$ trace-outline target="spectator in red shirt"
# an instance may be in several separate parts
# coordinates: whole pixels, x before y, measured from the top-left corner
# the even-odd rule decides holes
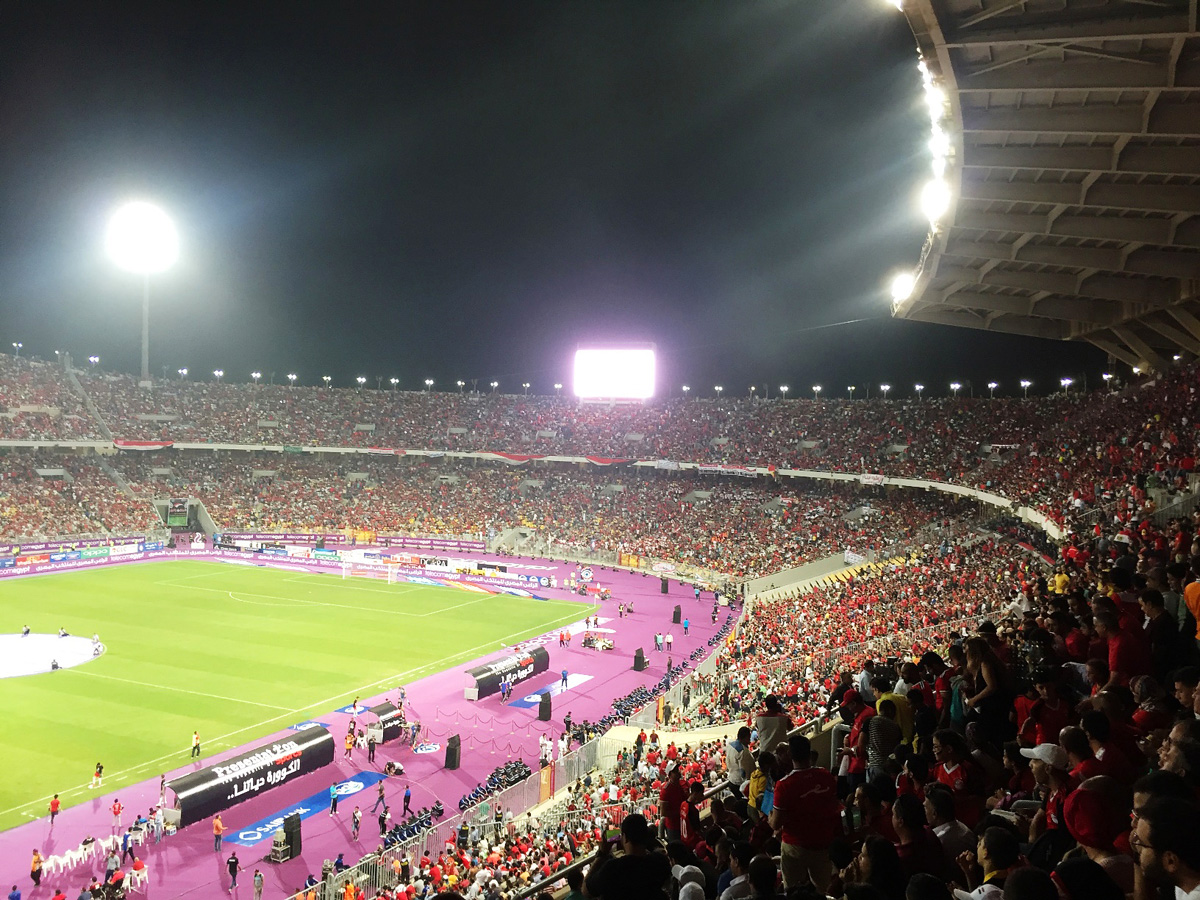
[[[1116,614],[1103,609],[1094,615],[1094,625],[1098,636],[1107,642],[1109,674],[1109,680],[1105,686],[1121,685],[1128,686],[1130,679],[1137,676],[1151,674],[1151,662],[1147,645],[1142,634],[1135,635],[1120,628]]]
[[[667,779],[660,792],[660,803],[668,839],[676,841],[681,840],[681,828],[680,817],[682,805],[685,799],[686,795],[680,781],[680,771],[677,765],[670,764]]]
[[[933,737],[933,750],[937,765],[934,771],[934,777],[951,791],[955,799],[956,818],[969,827],[974,827],[981,817],[984,804],[984,777],[978,766],[971,758],[970,750],[964,738],[956,732],[940,729]]]
[[[810,879],[820,894],[827,893],[832,875],[832,864],[829,851],[835,839],[841,834],[840,807],[837,798],[837,780],[827,769],[811,766],[811,744],[807,737],[796,735],[788,739],[793,771],[775,784],[774,805],[768,822],[781,839],[781,866],[785,890],[804,884]],[[861,705],[861,696],[851,689],[857,697]]]
[[[866,737],[866,723],[876,712],[864,702],[859,691],[854,688],[849,688],[844,692],[842,709],[843,715],[852,722],[850,731],[845,740],[845,745],[839,752],[840,757],[848,760],[846,772],[850,785],[854,786],[865,778],[867,760]]]

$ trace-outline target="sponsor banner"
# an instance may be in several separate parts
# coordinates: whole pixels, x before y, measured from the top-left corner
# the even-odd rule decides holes
[[[138,552],[149,552],[161,550],[164,544],[160,541],[156,541],[154,542],[144,542],[137,545]]]
[[[377,542],[382,545],[397,548],[403,550],[465,551],[486,552],[486,545],[483,541],[434,538],[423,538],[403,536],[377,538]]]
[[[540,460],[546,458],[542,455],[514,454],[505,452],[491,451],[482,453],[479,456],[498,459],[513,465],[521,465],[531,461]]]
[[[50,561],[58,562],[70,560],[77,560],[81,558],[81,551],[68,551],[66,552],[52,553],[49,557]]]
[[[109,548],[109,555],[112,557],[117,557],[131,555],[139,552],[139,544],[125,544],[113,546]]]
[[[590,566],[585,566],[580,570],[579,577],[579,581],[586,583],[592,582],[594,578],[594,573]]]
[[[19,565],[36,565],[42,563],[48,562],[50,558],[49,554],[37,554],[35,555],[18,556],[15,562]]]
[[[643,559],[639,556],[634,554],[623,552],[619,554],[619,565],[634,568],[639,568]]]
[[[16,567],[16,562],[15,558],[8,557],[6,558],[0,558],[0,569]]]
[[[631,465],[639,460],[628,458],[612,458],[593,456],[586,456],[585,459],[593,465],[611,467]]]
[[[285,445],[281,448],[284,453],[299,454],[304,452],[304,447],[293,445]]]
[[[843,554],[844,564],[849,565],[856,565],[865,561],[865,557],[848,549],[846,549]]]
[[[181,818],[180,827],[186,827],[283,784],[291,782],[332,762],[335,742],[332,734],[323,727],[313,726],[293,735],[240,754],[219,764],[203,768],[169,781],[167,785],[176,795]]]
[[[111,549],[107,547],[94,547],[92,548],[85,548],[80,551],[80,555],[82,559],[97,559],[108,558]]]
[[[864,473],[859,476],[860,483],[866,485],[883,485],[886,480],[885,476],[881,474],[874,474]]]
[[[593,676],[568,673],[568,686],[564,689],[560,678],[542,688],[510,702],[508,706],[524,709],[532,708],[540,703],[541,695],[546,694],[556,695],[562,694],[591,680]]]
[[[294,814],[303,819],[328,810],[330,805],[329,790],[324,790],[290,805],[279,812],[236,831],[227,830],[223,842],[245,847],[251,847],[265,840],[271,839],[282,826],[285,818]],[[340,802],[378,784],[385,776],[377,772],[362,772],[337,783],[337,795]]]
[[[756,469],[751,467],[732,465],[706,465],[702,464],[697,466],[697,470],[700,474],[715,475],[732,475],[742,477],[757,477],[758,473]]]
[[[313,720],[307,720],[307,721],[295,724],[289,727],[289,730],[294,731],[301,731],[310,727],[321,727],[328,728],[329,724]]]
[[[320,560],[335,560],[339,559],[339,551],[317,548],[312,549],[312,558]]]
[[[134,450],[143,451],[163,449],[173,447],[174,441],[137,441],[116,439],[112,442],[116,448],[124,450]]]
[[[664,460],[656,460],[654,464],[655,469],[670,471],[678,471],[680,468],[680,463],[676,461],[662,459]]]
[[[8,545],[0,545],[0,556],[11,556],[23,553],[69,550],[110,546],[115,543],[138,542],[144,540],[142,535],[125,536],[75,541],[60,541],[42,542]]]
[[[537,647],[526,653],[509,655],[466,671],[474,679],[479,698],[483,698],[499,692],[500,683],[505,680],[515,684],[549,670],[549,654],[543,647]]]
[[[990,446],[992,450],[1017,450],[1022,445],[1015,443],[998,443],[992,442]]]
[[[652,571],[659,573],[672,573],[676,571],[676,567],[673,563],[665,562],[657,562],[652,567]]]

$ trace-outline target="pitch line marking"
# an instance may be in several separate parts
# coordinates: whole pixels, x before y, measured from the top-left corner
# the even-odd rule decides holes
[[[245,699],[203,692],[182,688],[157,684],[94,672],[81,672],[93,677],[122,682],[135,685],[172,692],[178,692],[231,702],[290,712],[287,707],[262,703]]]
[[[213,738],[214,744],[279,721],[284,718],[300,714],[370,690],[425,671],[435,667],[440,671],[449,668],[461,659],[485,650],[490,653],[497,649],[496,644],[505,644],[512,639],[526,635],[528,631],[514,633],[428,664],[381,678],[375,681],[292,710],[259,722]],[[179,750],[126,769],[109,773],[110,779],[158,768],[160,763],[176,758],[185,751]],[[547,623],[544,631],[529,635],[530,638],[550,634],[561,625],[577,620],[577,611]],[[52,795],[46,796],[0,811],[0,816],[24,810],[49,800]],[[87,796],[89,792],[90,781],[58,792],[60,798],[81,794]],[[592,612],[600,608],[592,603]],[[83,672],[82,668],[67,671]]]

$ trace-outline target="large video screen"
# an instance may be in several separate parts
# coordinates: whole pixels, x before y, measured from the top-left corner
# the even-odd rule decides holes
[[[573,390],[577,397],[585,399],[612,399],[625,400],[648,399],[654,396],[656,373],[656,356],[653,344],[628,347],[580,347],[575,353]]]

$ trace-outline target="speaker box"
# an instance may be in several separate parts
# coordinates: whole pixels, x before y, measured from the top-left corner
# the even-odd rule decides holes
[[[662,577],[661,580],[660,589],[662,594],[667,594],[669,585],[668,579],[666,577]]]
[[[676,605],[674,608],[672,620],[674,624],[680,624],[682,621],[681,605]]]
[[[539,721],[551,721],[551,693],[541,693],[538,717]]]
[[[458,769],[460,765],[461,753],[460,736],[456,734],[449,738],[446,748],[445,765],[445,769]]]
[[[283,824],[283,830],[286,838],[289,851],[289,858],[293,859],[299,856],[302,851],[301,822],[300,814],[296,813],[285,817]]]
[[[635,653],[632,670],[642,672],[648,668],[648,664],[645,658],[642,648],[638,648]]]

